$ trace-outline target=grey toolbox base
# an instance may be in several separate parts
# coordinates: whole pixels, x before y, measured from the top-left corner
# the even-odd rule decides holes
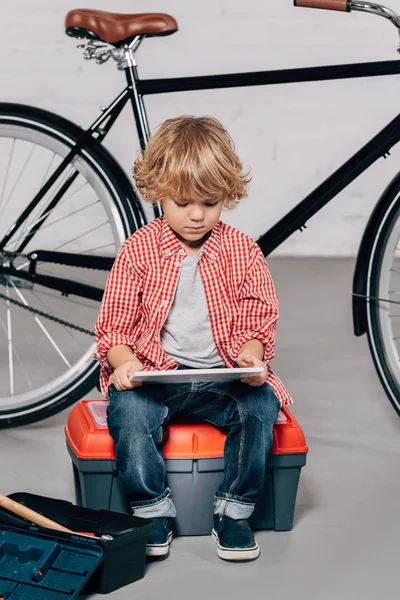
[[[223,478],[223,458],[209,458],[205,459],[166,459],[167,483],[172,491],[172,495],[177,512],[174,529],[175,535],[210,535],[213,525],[213,501],[215,492]],[[265,484],[249,523],[254,530],[271,529],[278,531],[288,531],[292,529],[296,497],[301,468],[306,462],[306,453],[292,454],[270,455],[267,463]],[[129,514],[130,510],[122,492],[115,461],[108,459],[78,459],[67,442],[68,450],[72,459],[76,500],[78,506],[95,509],[105,509]]]

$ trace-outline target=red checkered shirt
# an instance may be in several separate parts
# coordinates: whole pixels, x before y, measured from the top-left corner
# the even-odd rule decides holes
[[[107,352],[112,346],[122,344],[130,346],[145,370],[165,370],[177,368],[177,364],[164,350],[160,341],[160,333],[173,301],[181,266],[186,254],[181,244],[164,217],[159,217],[137,231],[125,241],[120,250],[109,275],[95,329],[97,345],[95,357],[101,365],[100,382],[103,395],[107,398],[107,389],[111,382],[113,370],[107,358]],[[282,405],[292,404],[293,400],[269,364],[273,357],[279,306],[273,282],[264,257],[257,243],[247,235],[218,220],[204,246],[198,265],[204,288],[208,309],[211,329],[218,353],[227,367],[237,366],[235,361],[243,344],[252,339],[259,339],[264,345],[263,361],[268,365],[268,382],[274,390]]]

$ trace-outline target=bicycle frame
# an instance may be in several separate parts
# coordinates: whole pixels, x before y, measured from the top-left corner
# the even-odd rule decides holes
[[[137,80],[137,90],[140,95],[185,91],[293,83],[400,74],[400,61],[384,61],[379,62],[351,64],[269,71],[180,78],[159,80]],[[380,157],[387,155],[389,151],[400,139],[400,114],[346,162],[257,240],[265,256],[269,254],[298,229],[302,230],[309,219]]]
[[[141,148],[145,148],[150,134],[150,130],[143,99],[145,95],[152,94],[223,88],[248,87],[254,86],[393,75],[400,73],[400,60],[325,66],[317,67],[193,77],[140,80],[134,60],[130,60],[124,68],[128,85],[81,137],[54,173],[0,242],[0,250],[4,249],[6,245],[35,207],[82,148],[101,140],[105,137],[126,104],[130,99]],[[256,241],[266,257],[293,233],[306,227],[306,222],[326,204],[379,158],[388,155],[391,148],[400,141],[400,113],[374,137]],[[62,279],[37,274],[35,269],[39,251],[29,255],[31,262],[29,272],[18,271],[11,266],[2,266],[0,271],[6,275],[15,275],[62,292],[75,294],[85,298],[101,299],[103,290]],[[61,258],[57,252],[48,252],[40,255],[41,260],[85,267],[94,265],[98,268],[109,269],[112,263],[108,257],[75,256],[64,252]],[[49,214],[73,182],[77,174],[72,174],[67,180],[17,249],[20,253],[44,223]],[[157,204],[153,207],[156,218],[162,214],[161,207]]]

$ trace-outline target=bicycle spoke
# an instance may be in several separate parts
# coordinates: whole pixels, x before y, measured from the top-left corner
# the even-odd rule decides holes
[[[66,215],[41,227],[41,232],[46,229],[53,226],[58,223],[67,218],[69,218],[73,215],[77,214],[82,211],[93,206],[99,202],[99,200],[97,200],[88,205],[75,210],[76,211],[72,211]],[[35,222],[29,229],[29,230],[34,227],[36,224]],[[54,211],[50,211],[48,212],[52,212]],[[37,223],[39,222],[38,220]]]
[[[14,345],[13,346],[13,351],[17,359],[18,363],[21,368],[24,375],[26,381],[31,390],[33,389],[33,386],[31,381],[27,373],[19,354],[16,349]],[[2,328],[7,338],[7,330],[5,325],[1,317],[0,318],[0,325]]]
[[[90,204],[81,208],[75,210],[41,227],[40,230],[42,232],[47,229],[64,220],[84,210],[93,206],[99,202],[99,199]],[[23,239],[36,225],[42,221],[55,210],[53,209],[42,215],[39,219],[31,224],[21,235],[18,241]]]
[[[46,336],[49,341],[53,346],[56,351],[64,362],[68,368],[71,368],[71,365],[58,346],[48,331],[37,316],[35,316],[35,320]]]
[[[30,233],[28,232],[39,223],[48,217],[54,212],[56,208],[58,208],[64,204],[73,196],[87,185],[86,181],[80,188],[59,202],[57,206],[44,213],[37,220],[30,224],[19,239],[22,240],[26,233]],[[96,201],[86,206],[69,213],[57,221],[54,221],[43,227],[41,227],[41,231],[46,228],[51,226],[63,219],[69,217],[78,212],[82,210],[99,202],[99,198]],[[60,189],[61,185],[57,188]]]
[[[42,188],[48,178],[49,173],[53,162],[56,155],[54,152],[53,155],[51,159],[47,169],[40,185],[40,188]]]
[[[41,221],[51,215],[54,209],[54,207],[46,212],[40,217],[33,221],[33,223],[28,221],[26,225],[23,229],[19,237],[15,240],[16,244],[20,244],[18,243],[25,238],[26,234],[28,234],[31,229]],[[62,176],[65,179],[60,179],[55,183],[58,187],[54,190],[54,194],[56,194],[66,180],[65,172]],[[42,188],[47,178],[47,172],[41,184],[39,189]],[[64,203],[65,199],[60,201],[57,206],[61,206]],[[49,199],[48,204],[52,201]],[[49,171],[50,165],[47,171]]]
[[[4,212],[8,205],[17,186],[28,163],[31,158],[36,147],[36,143],[31,150],[21,170],[16,182],[15,183],[10,193],[7,201],[6,202],[2,212]]]
[[[18,236],[14,236],[10,241],[12,245],[14,250],[19,246],[20,242],[24,240],[26,236],[33,227],[45,219],[51,214],[54,209],[50,209],[39,217],[35,216],[32,218],[37,220],[33,223],[28,221],[25,226]],[[58,192],[67,180],[75,170],[72,166],[70,169],[63,173],[62,177],[55,182],[56,187],[52,195],[54,197]],[[47,205],[51,203],[52,198],[48,198]],[[39,212],[41,204],[40,202],[37,208]]]
[[[63,202],[68,200],[81,190],[89,184],[86,181],[82,186],[73,192],[63,200]]]
[[[9,371],[9,375],[10,395],[13,396],[14,394],[14,380],[13,357],[12,329],[11,315],[10,302],[7,300],[6,304],[7,308],[7,329],[8,351]],[[6,290],[6,294],[9,298],[9,287],[7,283]]]
[[[32,291],[32,295],[36,298],[37,302],[43,307],[41,308],[50,314],[51,314],[51,308],[41,299],[40,299],[36,293]],[[66,328],[66,333],[79,345],[77,346],[83,347],[84,345],[77,338],[75,334],[75,331],[70,328]]]
[[[2,205],[5,191],[8,179],[11,163],[14,152],[14,149],[16,142],[15,138],[14,138],[7,167],[6,176],[4,181],[1,195],[0,200],[0,210]],[[1,211],[0,214],[1,215],[3,211]]]
[[[21,233],[19,237],[13,239],[13,244],[18,245],[34,227],[42,221],[46,220],[53,212],[67,201],[80,190],[84,188],[88,184],[85,182],[81,187],[66,198],[59,202],[57,206],[48,211],[44,213],[38,218],[34,221],[30,223],[24,229]],[[59,223],[63,220],[67,219],[79,213],[100,203],[100,200],[97,198],[96,200],[84,206],[73,211],[69,212],[65,215],[49,223],[40,227],[41,232]]]
[[[71,365],[51,335],[43,324],[38,316],[35,316],[34,319],[37,324],[45,335],[56,351],[65,364],[71,369]],[[14,290],[22,302],[28,307],[30,306],[18,288],[11,282]]]
[[[110,244],[107,244],[99,246],[82,251],[82,254],[87,254],[99,250],[110,247],[111,245],[114,249],[115,245],[112,243],[108,243]]]
[[[60,245],[55,247],[54,250],[56,251],[83,237],[103,227],[109,223],[109,221],[105,221],[99,225],[82,233],[74,238]]]

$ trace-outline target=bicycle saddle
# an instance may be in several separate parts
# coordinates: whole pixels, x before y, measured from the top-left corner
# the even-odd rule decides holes
[[[169,35],[178,30],[178,25],[174,17],[167,14],[161,13],[124,14],[88,9],[75,9],[68,12],[65,19],[66,33],[73,37],[84,37],[103,41],[108,43],[117,45],[128,41],[138,35],[154,36]]]

